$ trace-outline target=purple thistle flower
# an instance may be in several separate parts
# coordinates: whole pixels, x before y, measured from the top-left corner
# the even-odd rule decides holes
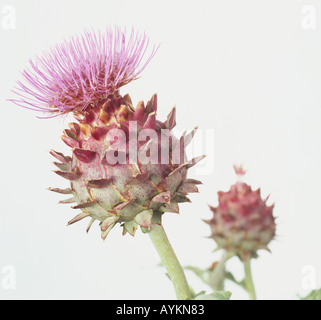
[[[15,104],[31,110],[47,112],[58,115],[76,111],[81,111],[114,93],[121,87],[138,78],[140,74],[154,55],[157,49],[154,47],[145,62],[141,62],[148,48],[149,41],[146,35],[136,34],[132,28],[130,38],[126,39],[126,33],[115,26],[115,29],[107,28],[105,33],[90,31],[85,31],[84,35],[71,38],[45,52],[42,56],[29,61],[31,68],[22,72],[23,77],[27,84],[17,80],[18,87],[13,92],[19,96],[19,100],[11,99]]]

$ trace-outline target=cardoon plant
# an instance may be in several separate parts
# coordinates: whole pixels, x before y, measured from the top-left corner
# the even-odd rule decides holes
[[[46,117],[53,117],[70,113],[76,118],[63,133],[62,140],[71,148],[69,156],[52,150],[51,154],[56,160],[57,174],[71,182],[67,189],[48,188],[52,191],[71,196],[61,203],[74,203],[72,208],[79,211],[74,218],[69,221],[69,225],[85,218],[89,219],[88,230],[96,220],[100,223],[101,236],[104,240],[116,224],[122,225],[124,236],[127,232],[134,237],[137,227],[149,234],[163,262],[174,285],[178,299],[192,299],[184,273],[166,236],[161,221],[162,215],[166,212],[179,213],[179,203],[189,202],[188,193],[197,192],[200,181],[187,178],[187,171],[204,157],[186,160],[185,148],[194,136],[196,130],[179,138],[175,137],[171,131],[176,124],[176,111],[174,107],[164,122],[157,119],[157,97],[156,93],[146,104],[141,100],[135,108],[129,95],[120,94],[120,88],[138,78],[156,52],[155,46],[147,55],[149,41],[147,37],[132,30],[129,36],[118,28],[112,29],[108,28],[105,33],[89,31],[80,36],[71,38],[45,52],[42,56],[29,61],[31,66],[22,72],[24,81],[19,81],[15,92],[19,97],[12,101],[21,106],[32,110],[44,112]]]

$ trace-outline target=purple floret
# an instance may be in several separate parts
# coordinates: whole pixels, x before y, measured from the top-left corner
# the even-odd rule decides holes
[[[18,105],[33,110],[47,112],[53,114],[62,114],[70,112],[85,110],[88,106],[93,105],[109,95],[114,93],[121,87],[136,79],[144,69],[156,52],[157,48],[153,47],[147,58],[143,59],[148,47],[149,41],[147,35],[137,33],[132,29],[130,35],[126,39],[126,32],[116,27],[113,29],[107,28],[105,33],[101,32],[87,31],[82,36],[72,37],[67,41],[57,45],[46,52],[41,56],[29,61],[31,67],[22,72],[25,83],[18,81],[14,92],[20,98],[10,100]]]

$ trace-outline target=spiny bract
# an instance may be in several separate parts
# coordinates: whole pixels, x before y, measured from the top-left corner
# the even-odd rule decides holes
[[[36,63],[30,62],[33,72],[26,71],[22,73],[32,90],[18,81],[20,100],[12,101],[27,108],[49,112],[49,117],[71,112],[77,121],[69,124],[69,129],[65,130],[62,139],[72,150],[72,157],[52,150],[51,154],[59,161],[54,164],[60,169],[54,172],[70,181],[70,189],[48,188],[52,191],[73,196],[60,203],[76,203],[72,208],[82,210],[68,224],[73,223],[87,217],[91,218],[87,231],[95,220],[99,220],[103,240],[117,222],[123,226],[123,234],[128,233],[134,235],[138,226],[145,232],[149,230],[152,223],[159,223],[163,212],[179,213],[178,203],[189,202],[186,194],[199,191],[196,185],[202,182],[187,178],[187,170],[203,158],[203,156],[187,161],[184,149],[194,136],[196,129],[178,139],[170,132],[176,124],[176,111],[174,107],[165,122],[156,120],[157,98],[155,94],[146,105],[141,100],[135,109],[129,95],[122,96],[119,92],[119,88],[136,78],[154,54],[155,48],[141,68],[137,69],[142,60],[148,44],[148,39],[133,32],[127,42],[124,34],[118,29],[108,29],[105,35],[86,32],[84,36],[75,38],[53,49],[42,57],[36,59]]]
[[[201,157],[186,162],[184,148],[194,135],[195,129],[190,134],[182,136],[179,140],[172,136],[172,140],[165,138],[175,124],[175,107],[164,123],[156,120],[157,96],[153,96],[146,106],[141,101],[135,110],[128,95],[124,97],[115,94],[97,107],[74,116],[79,120],[79,124],[71,123],[62,138],[65,143],[72,148],[73,154],[71,158],[54,151],[50,153],[61,162],[55,163],[59,169],[56,173],[71,181],[71,188],[64,190],[54,188],[50,190],[62,193],[69,193],[74,196],[64,203],[76,202],[74,209],[83,210],[68,223],[71,224],[86,217],[92,217],[88,230],[95,218],[101,222],[102,237],[105,238],[114,225],[118,222],[123,223],[124,231],[134,235],[138,225],[149,230],[152,220],[154,211],[179,213],[178,202],[188,202],[187,193],[199,191],[196,186],[200,181],[186,178],[187,169],[203,158]],[[141,132],[152,129],[156,134],[156,141],[150,140],[142,142],[137,139]],[[130,162],[132,143],[138,143],[137,162]],[[170,162],[162,161],[164,142],[168,148]],[[119,141],[119,137],[124,138],[122,150],[114,148],[115,140]],[[179,159],[173,163],[175,150],[180,150]],[[137,132],[130,131],[131,123],[137,124]],[[156,151],[157,158],[152,161],[151,150]],[[124,135],[114,135],[119,133],[118,128]],[[177,145],[183,148],[176,149]],[[156,144],[154,149],[151,144]]]
[[[218,246],[218,249],[224,249],[239,256],[242,261],[257,257],[257,252],[260,248],[268,250],[267,246],[274,237],[276,228],[275,219],[273,216],[273,211],[274,205],[268,206],[266,204],[267,199],[263,200],[260,194],[260,189],[253,191],[249,185],[239,180],[236,184],[232,185],[229,191],[225,192],[218,192],[218,198],[219,204],[217,208],[209,206],[214,215],[212,219],[204,221],[210,225],[212,233],[211,237],[214,239]],[[243,176],[246,172],[241,168],[235,167],[235,171],[239,176]]]

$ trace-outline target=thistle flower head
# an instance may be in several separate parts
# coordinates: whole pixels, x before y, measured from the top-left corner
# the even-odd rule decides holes
[[[132,29],[130,36],[126,38],[126,32],[117,28],[113,29],[107,28],[105,32],[86,31],[83,35],[71,38],[45,52],[41,57],[37,56],[34,60],[29,60],[30,67],[22,72],[25,83],[18,81],[18,86],[14,92],[21,98],[12,101],[21,106],[34,110],[48,112],[52,114],[60,114],[83,111],[99,101],[105,99],[110,95],[115,93],[121,87],[138,78],[156,51],[155,46],[144,61],[144,56],[148,48],[149,41],[146,35],[137,33]]]
[[[266,203],[268,199],[262,199],[260,193],[260,189],[253,191],[251,187],[240,179],[245,173],[242,167],[234,167],[235,171],[238,176],[239,181],[231,186],[230,190],[226,192],[218,191],[218,207],[209,207],[215,216],[210,220],[206,221],[211,227],[212,237],[218,245],[218,249],[223,249],[236,254],[244,261],[257,256],[258,249],[264,249],[268,250],[267,246],[274,237],[276,227],[273,215],[273,205],[269,206]]]
[[[125,34],[117,28],[113,31],[108,28],[105,34],[89,32],[55,47],[34,62],[30,61],[31,69],[22,73],[28,85],[18,82],[20,99],[13,102],[33,110],[46,111],[54,115],[72,112],[77,122],[69,123],[69,128],[65,130],[62,139],[71,149],[72,157],[52,150],[51,155],[56,158],[57,174],[71,182],[67,189],[49,188],[52,191],[72,196],[60,203],[75,203],[72,209],[81,210],[68,224],[72,224],[87,217],[91,218],[87,231],[95,220],[99,221],[103,239],[105,239],[112,228],[119,222],[123,228],[123,234],[128,233],[134,235],[139,225],[144,232],[150,230],[151,223],[160,223],[160,217],[165,212],[179,213],[178,203],[189,202],[188,193],[197,192],[200,181],[193,179],[187,179],[187,170],[204,157],[198,157],[189,161],[186,159],[185,146],[193,139],[196,129],[178,139],[170,132],[176,124],[176,111],[174,107],[164,122],[157,120],[157,98],[156,94],[145,104],[141,101],[134,107],[129,95],[122,96],[119,91],[120,87],[137,78],[155,52],[155,47],[146,60],[142,62],[148,43],[146,36],[131,32],[129,38],[125,39]]]

